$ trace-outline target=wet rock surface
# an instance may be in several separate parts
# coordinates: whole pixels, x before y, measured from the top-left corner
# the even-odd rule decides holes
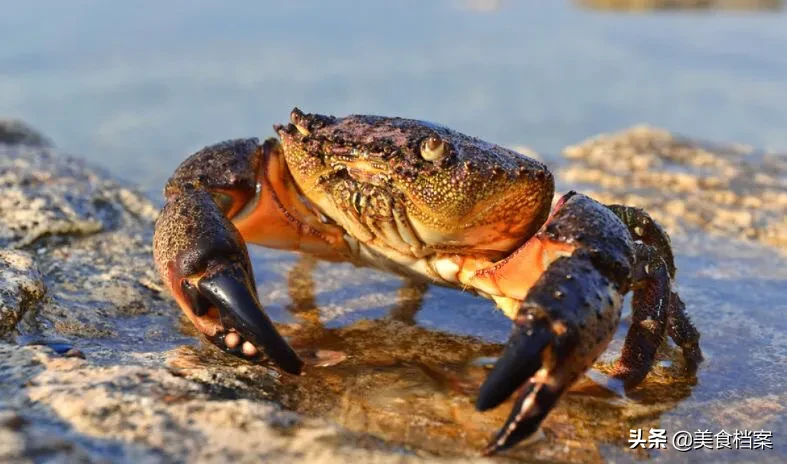
[[[255,249],[252,255],[263,304],[308,363],[305,376],[293,377],[228,357],[200,341],[161,287],[151,261],[151,237],[156,208],[132,189],[93,168],[38,143],[16,143],[0,145],[0,433],[0,461],[111,462],[232,461],[403,462],[423,459],[478,460],[477,452],[506,417],[510,403],[483,415],[473,409],[474,396],[486,372],[485,360],[499,352],[510,323],[485,300],[440,288],[427,289],[378,272],[313,261],[286,253]],[[784,367],[787,360],[785,283],[784,158],[733,147],[708,147],[652,129],[639,129],[592,140],[566,150],[567,160],[556,164],[561,187],[589,191],[602,200],[644,206],[671,231],[679,270],[679,289],[701,333],[706,359],[696,377],[685,375],[678,350],[669,345],[659,354],[659,363],[643,385],[622,398],[591,385],[582,386],[561,401],[533,445],[516,447],[496,461],[636,461],[646,457],[666,461],[698,459],[779,462],[787,457],[782,437],[787,429]],[[774,450],[691,451],[628,449],[631,428],[677,430],[772,430]],[[619,352],[629,319],[625,316],[617,337],[596,368],[603,373]],[[748,211],[750,220],[725,220]]]

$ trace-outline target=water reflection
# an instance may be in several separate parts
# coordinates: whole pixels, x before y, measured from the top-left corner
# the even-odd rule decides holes
[[[488,372],[488,360],[500,353],[502,346],[470,337],[423,328],[416,324],[415,315],[422,305],[427,286],[405,282],[398,294],[398,300],[388,315],[379,319],[356,320],[344,326],[327,328],[321,320],[313,276],[317,262],[312,257],[301,257],[286,276],[291,303],[288,307],[297,322],[281,326],[282,331],[307,362],[306,376],[283,376],[277,386],[260,385],[260,391],[291,409],[307,415],[328,418],[351,430],[370,434],[424,452],[444,456],[475,456],[505,419],[512,405],[511,400],[493,411],[481,414],[475,410],[474,403],[479,387]],[[564,399],[543,424],[543,431],[531,446],[517,447],[505,455],[525,459],[601,461],[609,445],[623,453],[631,453],[622,431],[631,428],[658,428],[661,416],[690,394],[697,378],[684,376],[680,352],[665,347],[659,359],[669,361],[656,368],[646,384],[622,398],[586,381]],[[226,360],[216,349],[200,351],[202,362],[218,366],[239,363],[234,359]],[[232,375],[250,375],[249,383],[260,382],[253,368]],[[609,366],[599,363],[598,367],[602,373]]]
[[[574,0],[581,6],[595,9],[625,11],[677,10],[711,10],[760,11],[777,11],[782,9],[784,0]]]

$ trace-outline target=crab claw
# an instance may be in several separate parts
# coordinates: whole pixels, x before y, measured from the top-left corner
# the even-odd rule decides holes
[[[215,344],[230,353],[237,354],[238,347],[244,358],[257,358],[258,347],[262,347],[266,355],[285,371],[294,374],[300,374],[303,363],[287,342],[278,332],[269,317],[264,313],[246,273],[243,269],[237,266],[225,266],[201,278],[198,283],[199,292],[218,310],[221,324],[225,330],[232,330],[209,338]],[[242,338],[246,339],[246,343],[240,344]]]
[[[534,375],[542,365],[541,354],[552,340],[552,334],[546,321],[529,318],[524,324],[516,323],[507,346],[482,386],[475,406],[482,412],[495,407],[504,401]]]
[[[572,257],[559,259],[553,263],[529,292],[514,321],[513,331],[505,350],[481,387],[476,406],[481,411],[496,407],[519,389],[519,393],[508,419],[483,452],[487,456],[510,447],[533,434],[563,394],[587,369],[608,344],[619,318],[620,298],[612,285],[588,261]],[[556,289],[554,282],[561,282]]]
[[[252,276],[251,266],[246,247],[240,234],[219,208],[210,193],[197,188],[185,188],[177,195],[170,199],[156,222],[154,241],[154,255],[159,271],[182,309],[198,330],[210,341],[225,352],[253,361],[267,357],[285,371],[294,374],[301,373],[303,362],[276,329],[259,302]]]
[[[495,407],[503,402],[517,390],[521,390],[508,418],[484,451],[484,455],[490,455],[510,447],[537,431],[540,424],[563,393],[564,386],[552,377],[549,367],[556,354],[565,359],[569,353],[558,353],[557,338],[547,317],[539,317],[538,310],[521,315],[515,323],[513,332],[503,353],[488,376],[481,388],[476,404],[477,410],[484,411]]]

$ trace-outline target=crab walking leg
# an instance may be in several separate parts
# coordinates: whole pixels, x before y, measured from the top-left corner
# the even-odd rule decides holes
[[[633,238],[653,248],[654,252],[662,259],[671,279],[675,278],[676,270],[669,237],[665,231],[642,209],[623,205],[608,205],[609,209],[613,211],[627,226]],[[689,369],[694,370],[703,359],[699,343],[700,335],[685,311],[685,305],[676,292],[670,291],[667,308],[667,332],[676,344],[682,348],[684,358]]]
[[[315,292],[313,274],[317,264],[316,259],[309,255],[301,255],[296,263],[288,272],[287,283],[289,296],[292,302],[287,309],[292,313],[312,319],[319,319],[319,314],[315,297]]]
[[[694,371],[703,360],[703,356],[699,344],[700,335],[698,330],[694,326],[685,311],[685,305],[677,293],[671,292],[667,315],[667,332],[676,344],[682,348],[684,358],[686,362],[689,371]]]
[[[520,391],[510,416],[485,450],[487,455],[505,449],[534,433],[561,396],[592,364],[608,345],[618,324],[623,295],[629,291],[628,282],[634,258],[626,227],[609,209],[585,196],[571,193],[559,201],[549,220],[538,233],[513,254],[513,258],[489,272],[475,274],[482,277],[487,292],[510,288],[502,300],[516,298],[515,286],[516,268],[523,272],[517,292],[524,293],[514,319],[513,331],[506,348],[481,388],[476,406],[483,411],[497,406],[515,392]],[[533,283],[533,272],[540,272]]]
[[[154,256],[160,274],[181,308],[199,331],[210,341],[224,351],[249,360],[258,360],[263,353],[288,373],[300,373],[303,363],[286,341],[278,332],[260,305],[253,280],[253,273],[245,244],[237,230],[224,216],[209,193],[198,189],[186,188],[177,195],[169,199],[156,222],[154,238]]]
[[[632,237],[635,241],[639,241],[654,248],[657,255],[664,261],[670,278],[674,278],[676,273],[676,269],[670,240],[668,235],[660,225],[650,217],[650,216],[644,209],[623,205],[619,205],[615,204],[606,206],[616,214],[627,227]]]
[[[637,262],[634,273],[637,280],[633,283],[632,314],[632,324],[627,334],[621,354],[613,370],[613,376],[622,380],[626,388],[631,388],[642,382],[650,370],[658,349],[663,342],[666,329],[668,309],[671,295],[670,282],[667,266],[655,249],[640,242],[636,244],[635,250]]]

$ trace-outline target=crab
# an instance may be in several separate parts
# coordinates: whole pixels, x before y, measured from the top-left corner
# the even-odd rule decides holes
[[[429,122],[401,118],[359,115],[337,117],[306,113],[293,108],[288,123],[273,126],[279,138],[230,140],[203,148],[184,161],[165,185],[166,203],[155,225],[154,256],[159,273],[185,315],[208,340],[222,350],[251,362],[272,364],[288,374],[306,374],[303,360],[276,328],[260,304],[246,244],[301,252],[325,260],[378,268],[414,279],[487,297],[513,322],[509,341],[480,388],[475,408],[485,412],[517,393],[511,414],[484,450],[487,455],[501,451],[532,435],[569,387],[583,375],[607,347],[619,323],[624,295],[633,291],[631,325],[611,374],[629,390],[644,381],[667,334],[681,349],[687,367],[694,370],[702,359],[699,336],[673,286],[676,269],[668,235],[643,209],[620,205],[605,205],[572,190],[553,204],[554,177],[543,163],[507,149]]]

